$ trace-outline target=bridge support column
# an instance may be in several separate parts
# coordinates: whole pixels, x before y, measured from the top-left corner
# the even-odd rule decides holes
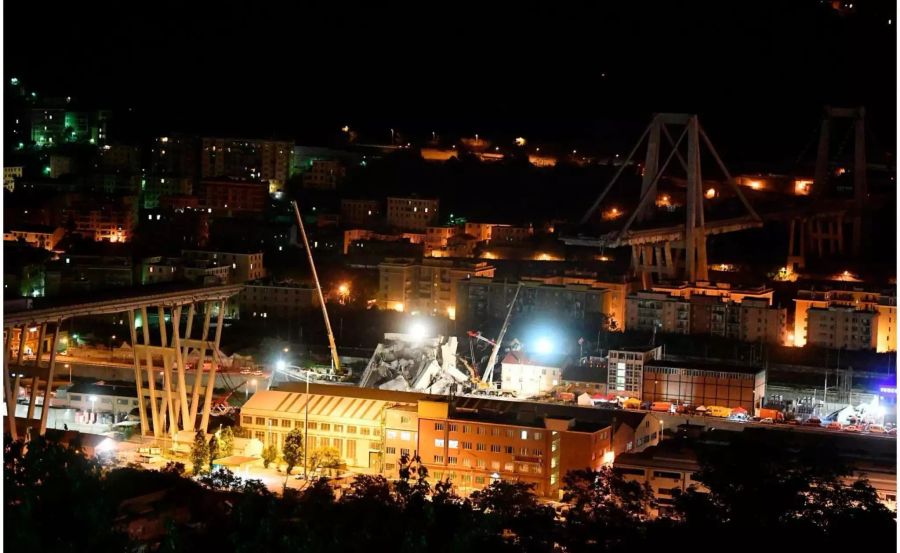
[[[45,435],[49,416],[53,382],[55,375],[56,358],[60,331],[61,330],[62,320],[57,321],[53,336],[47,374],[47,381],[43,397],[43,403],[40,420],[39,433],[41,436]]]
[[[156,390],[156,376],[151,353],[149,347],[145,347],[146,355],[145,353],[148,379],[148,385],[154,436],[158,438],[163,436],[163,430],[160,412],[163,406],[158,405]],[[146,306],[141,307],[143,338],[143,342],[144,346],[150,346],[150,340],[148,310]]]
[[[137,344],[136,319],[134,310],[130,308],[127,312],[129,322],[131,343],[132,347],[136,389],[138,400],[138,407],[141,426],[141,435],[146,436],[149,431],[148,420],[146,414],[145,399],[143,385],[143,376],[140,364],[141,364]],[[152,378],[152,367],[148,370],[150,378]],[[146,319],[143,324],[147,324]]]
[[[39,380],[36,374],[30,380],[30,384],[31,388],[27,413],[27,419],[33,420],[38,392]],[[35,368],[40,367],[44,340],[46,336],[47,327],[46,323],[40,325],[38,340],[34,350],[35,359],[33,364]]]
[[[201,421],[200,430],[207,432],[210,412],[211,408],[216,376],[216,371],[220,363],[219,352],[219,348],[223,326],[226,301],[224,299],[219,302],[219,310],[217,320],[217,324],[212,351],[213,360],[208,377],[207,382]],[[214,302],[208,302],[210,307]]]

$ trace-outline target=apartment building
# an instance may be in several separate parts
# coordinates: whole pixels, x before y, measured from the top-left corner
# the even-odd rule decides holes
[[[875,310],[861,310],[854,307],[847,307],[835,305],[827,307],[812,307],[807,309],[806,316],[806,343],[816,346],[834,349],[857,350],[876,350],[878,346],[878,323],[881,315]]]
[[[626,302],[626,328],[630,330],[655,331],[676,334],[690,334],[690,319],[691,305],[688,299],[678,296],[673,296],[665,292],[640,291],[627,297]]]
[[[57,227],[42,225],[30,225],[24,224],[15,226],[11,229],[4,232],[4,240],[9,241],[17,241],[21,240],[34,247],[53,251],[65,234],[65,229],[61,227]]]
[[[237,297],[237,301],[241,318],[251,318],[256,317],[282,319],[295,319],[308,310],[319,307],[318,295],[314,286],[289,281],[259,280],[247,283]]]
[[[322,190],[335,190],[346,175],[346,169],[340,161],[331,159],[317,159],[312,161],[312,166],[302,175],[302,184],[304,188]]]
[[[387,197],[387,225],[401,229],[422,230],[437,223],[439,216],[439,200],[409,197]]]
[[[457,310],[458,288],[461,282],[475,277],[493,277],[494,267],[485,262],[473,262],[461,260],[437,259],[416,260],[407,258],[389,258],[379,264],[379,291],[377,301],[380,308],[401,311],[435,314],[449,317],[455,319]]]
[[[378,200],[360,199],[341,199],[340,216],[341,223],[344,227],[373,225],[380,220],[381,212],[380,202]]]
[[[524,351],[509,351],[502,361],[501,380],[501,390],[516,391],[517,397],[522,398],[534,397],[548,393],[562,382],[562,359],[557,359],[555,363],[548,360],[529,358]]]
[[[458,228],[454,226],[428,226],[425,232],[425,253],[430,256],[434,250],[440,250],[447,247],[449,239],[457,233]]]
[[[850,335],[855,321],[857,328],[857,338],[845,341],[862,346],[868,340],[860,335],[860,331],[864,321],[871,321],[875,338],[875,350],[880,353],[897,351],[897,326],[896,289],[877,290],[873,287],[860,285],[838,286],[831,284],[803,283],[794,301],[795,309],[793,338],[795,346],[802,346],[808,343],[835,348],[843,347],[844,333],[839,335],[830,326],[845,322],[849,323]],[[840,307],[846,310],[828,315],[821,311],[816,315],[818,323],[816,328],[812,329],[809,324],[809,310],[814,308],[827,309],[833,307]],[[846,308],[861,312],[873,312],[878,314],[877,320],[866,314],[856,317],[847,314]],[[827,319],[835,319],[828,323],[828,333],[823,326]],[[811,339],[811,330],[815,330],[816,337]],[[872,349],[866,346],[856,349]]]
[[[569,321],[579,321],[605,318],[609,303],[607,299],[609,290],[585,284],[545,284],[540,281],[523,281],[514,309],[514,313],[540,313],[558,320]],[[493,318],[502,321],[505,317],[520,282],[473,276],[470,280],[460,281],[457,296],[457,318],[469,325],[482,324],[487,319]]]
[[[287,141],[252,139],[218,138],[207,137],[201,139],[201,178],[230,177],[271,180],[283,185],[290,175],[294,143]]]
[[[267,275],[263,263],[263,252],[227,252],[204,250],[182,250],[182,256],[186,278],[193,274],[190,269],[203,270],[211,270],[217,276],[225,276],[223,283],[241,283],[263,278]]]

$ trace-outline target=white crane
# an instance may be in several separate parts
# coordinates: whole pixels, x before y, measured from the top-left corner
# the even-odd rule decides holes
[[[521,282],[517,286],[514,296],[510,304],[506,318],[498,336],[497,340],[493,342],[479,334],[475,337],[494,345],[486,367],[483,379],[481,379],[489,385],[492,385],[493,372],[502,342],[508,327],[513,310],[521,287]]]

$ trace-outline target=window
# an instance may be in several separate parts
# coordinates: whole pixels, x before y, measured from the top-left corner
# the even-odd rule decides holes
[[[515,471],[514,470],[514,463],[510,462],[508,462],[504,464],[504,471],[511,472]]]
[[[645,476],[645,469],[623,468],[618,467],[614,470],[621,475],[628,475]]]
[[[472,448],[472,442],[462,442],[462,449],[471,450]]]
[[[535,432],[533,435],[534,440],[542,440],[543,437],[541,432]]]
[[[348,426],[347,429],[347,433],[350,434],[356,434],[357,432],[357,427],[355,426]]]
[[[347,440],[347,451],[346,456],[351,459],[355,460],[356,456],[356,440]]]
[[[360,435],[366,436],[370,435],[370,429],[367,427],[361,427],[360,430]]]
[[[248,424],[252,424],[252,419],[254,419],[250,416],[243,416],[242,419],[243,424],[247,425]],[[74,401],[77,396],[72,396],[72,398]]]
[[[331,429],[331,424],[329,423],[322,423],[321,426],[321,430],[324,431],[330,431]]]
[[[256,417],[255,420],[255,424],[258,425],[265,425],[265,418],[263,417]]]
[[[329,447],[330,445],[330,438],[324,437],[323,437],[319,439],[320,446],[323,447]]]
[[[410,450],[407,448],[401,448],[400,451],[401,456],[404,456],[409,457],[410,455]]]
[[[285,428],[289,428],[292,426],[291,421],[292,420],[286,419],[282,419],[281,422],[281,426]]]
[[[389,471],[394,469],[395,467],[396,466],[392,463],[386,463],[385,466],[386,470],[388,470]]]
[[[463,429],[462,432],[465,433],[471,433],[471,426],[469,425],[463,425]]]
[[[482,443],[477,443],[476,446],[476,450],[479,451],[485,451],[486,449],[486,444]]]
[[[449,440],[448,443],[448,447],[452,449],[458,449],[459,447],[459,442],[456,440]]]
[[[450,456],[449,458],[448,456],[448,464],[452,465],[456,465],[458,460],[458,458],[454,456]]]
[[[512,454],[514,453],[514,449],[513,446],[505,446],[505,452],[508,454]]]
[[[522,440],[527,440],[528,438],[528,431],[526,430],[522,430],[520,435]]]
[[[317,430],[318,426],[318,423],[313,421],[310,421],[308,424],[308,429],[313,430]]]
[[[501,446],[497,444],[492,444],[491,447],[491,451],[495,453],[499,453],[501,450]]]
[[[449,431],[453,431],[454,432],[458,430],[458,428],[457,424],[453,423],[450,423],[449,426]]]
[[[511,429],[506,429],[505,432],[505,436],[508,438],[514,438],[515,434],[515,431]]]
[[[464,458],[462,463],[464,467],[471,467],[471,459],[469,458]]]
[[[343,432],[343,425],[336,425],[338,424],[334,425],[334,432],[338,433]]]
[[[409,432],[401,432],[400,435],[400,439],[403,441],[410,441],[411,439],[411,433]]]
[[[491,464],[491,469],[495,471],[500,470],[500,462],[498,461],[492,461]]]
[[[387,439],[396,439],[398,435],[397,431],[392,430],[388,430],[386,435]]]
[[[491,436],[499,436],[500,434],[500,429],[496,427],[492,427],[491,430]]]
[[[474,480],[476,484],[482,484],[482,486],[485,482],[485,477],[481,476],[475,476]]]
[[[486,461],[482,459],[477,459],[476,462],[476,466],[481,469],[484,469],[486,466]]]
[[[434,463],[443,463],[444,461],[444,457],[440,455],[436,455],[433,457]]]
[[[436,431],[439,430],[443,430],[444,428],[444,424],[439,422],[434,425]]]
[[[333,441],[333,447],[343,454],[343,440],[339,438],[334,438]]]
[[[444,445],[444,440],[442,439],[434,439],[435,447],[443,447]]]
[[[255,434],[255,438],[260,441],[264,442],[265,440],[265,432],[261,431],[256,431]]]
[[[533,449],[532,450],[532,455],[535,456],[543,456],[543,450],[539,448],[535,448]]]
[[[520,448],[520,455],[523,456],[527,456],[528,452],[528,449],[524,447]]]
[[[484,435],[485,433],[485,428],[480,426],[476,427],[476,434],[479,435]]]
[[[396,448],[392,446],[389,446],[385,448],[386,454],[387,454],[391,455],[396,454]]]
[[[681,474],[676,472],[654,471],[653,476],[656,478],[663,478],[676,479],[680,480],[682,476]]]

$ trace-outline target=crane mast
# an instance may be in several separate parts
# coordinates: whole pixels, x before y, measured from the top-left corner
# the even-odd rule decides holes
[[[324,298],[311,251],[297,202],[293,200],[291,203],[294,210],[303,241],[304,246],[306,250],[312,274],[319,299],[324,319],[334,368],[336,373],[340,374],[342,372],[334,338]]]
[[[511,302],[503,325],[497,339],[493,344],[493,348],[485,371],[483,381],[491,385],[492,383],[493,373],[501,345],[509,324],[512,313],[521,287],[521,282],[517,286],[514,296]]]

